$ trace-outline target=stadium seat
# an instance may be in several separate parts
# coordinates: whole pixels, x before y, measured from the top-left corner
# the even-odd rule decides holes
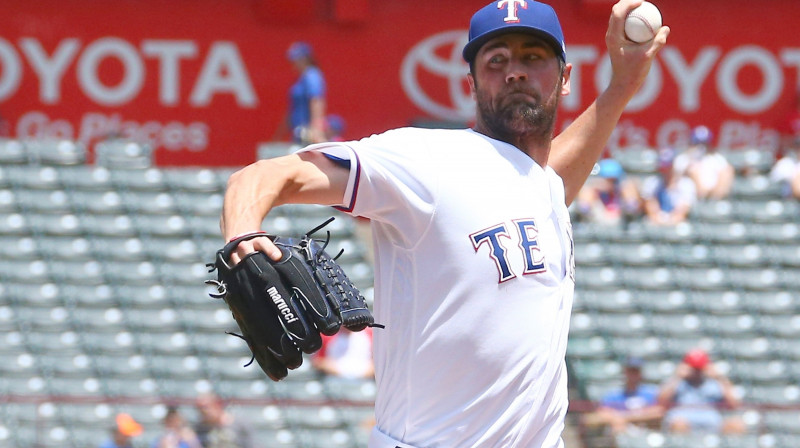
[[[133,141],[112,139],[103,141],[96,144],[94,148],[96,164],[110,168],[129,169],[140,169],[149,168],[152,164],[152,157],[153,149],[150,145]]]
[[[649,322],[649,327],[657,334],[668,338],[677,335],[685,337],[693,336],[699,339],[705,334],[705,319],[695,314],[686,314],[680,313],[678,314],[661,314],[653,315]]]
[[[618,289],[623,285],[621,275],[622,274],[612,267],[602,267],[582,266],[576,278],[576,288],[585,289],[592,289],[596,290],[603,289]]]
[[[31,230],[26,219],[22,214],[15,212],[9,213],[0,213],[0,235],[10,236],[13,235],[22,237],[23,236],[31,236]]]
[[[742,149],[724,149],[719,151],[729,162],[740,175],[745,174],[765,174],[771,169],[776,160],[775,152],[758,148],[744,148]]]
[[[792,405],[797,403],[800,398],[800,387],[793,385],[762,385],[750,387],[747,392],[746,399],[751,402],[758,404],[784,405]]]
[[[48,165],[61,165],[65,166],[84,164],[87,158],[87,151],[84,145],[78,142],[62,139],[39,139],[27,141],[25,145],[28,153],[28,161]]]
[[[60,286],[59,290],[63,301],[71,306],[92,308],[93,307],[101,308],[112,307],[118,305],[113,289],[108,285],[103,284],[95,285],[88,285],[75,284]]]
[[[179,214],[179,210],[174,196],[170,192],[160,191],[128,191],[121,193],[122,201],[128,213],[133,215],[142,214],[175,215]]]
[[[82,165],[71,167],[56,167],[59,173],[59,177],[63,186],[68,190],[73,191],[90,190],[109,191],[114,189],[111,177],[111,171],[105,167],[100,166]]]
[[[219,193],[223,191],[227,180],[227,174],[223,175],[221,171],[204,168],[182,168],[178,169],[166,169],[164,172],[166,181],[171,190],[175,192],[193,192],[205,194],[212,193]]]
[[[111,177],[112,183],[117,191],[124,192],[136,191],[139,192],[160,192],[165,191],[169,188],[167,182],[164,170],[157,167],[150,167],[145,169],[115,169],[111,170]]]
[[[38,213],[63,214],[72,212],[72,205],[68,193],[61,189],[45,190],[20,189],[16,191],[15,199],[24,211]]]
[[[768,177],[764,175],[756,175],[752,176],[735,176],[731,191],[731,197],[736,200],[741,199],[767,199],[780,197],[780,190],[779,186],[769,181]]]
[[[131,237],[138,236],[137,230],[131,217],[125,214],[118,214],[100,215],[99,214],[83,214],[79,215],[82,226],[90,236],[124,236]]]
[[[150,377],[150,361],[148,357],[138,354],[103,354],[93,356],[95,370],[99,378],[106,379],[114,378],[135,379],[139,380]]]
[[[738,383],[764,385],[788,385],[791,380],[791,373],[786,363],[780,360],[737,360],[733,365],[729,375],[734,382]]]
[[[688,296],[684,291],[678,290],[655,290],[651,291],[636,291],[631,294],[635,298],[635,302],[642,311],[657,313],[671,313],[688,312],[692,311],[692,305]]]
[[[661,338],[653,336],[639,337],[634,337],[616,336],[609,341],[612,347],[613,355],[614,359],[624,359],[630,356],[636,356],[648,360],[657,360],[664,356],[663,348],[664,342]]]
[[[348,448],[353,447],[355,442],[351,434],[346,429],[306,429],[300,433],[301,440],[305,448]]]
[[[71,284],[94,285],[100,285],[104,283],[104,267],[107,268],[111,265],[101,263],[95,260],[90,260],[86,261],[80,260],[53,260],[48,263],[51,276],[56,282]]]
[[[690,218],[694,221],[701,223],[706,222],[728,223],[734,221],[736,217],[734,202],[722,199],[723,200],[713,200],[701,201],[694,205],[690,212]]]
[[[27,149],[22,141],[6,138],[2,138],[0,141],[0,161],[3,165],[12,164],[23,164],[29,161]]]
[[[0,188],[0,212],[19,212],[21,208],[21,199],[19,199],[12,189],[6,188]]]
[[[593,242],[581,245],[576,245],[575,250],[575,260],[577,266],[604,266],[610,261],[610,255],[607,249],[607,245],[596,242]]]
[[[800,315],[794,314],[787,314],[783,315],[765,315],[760,317],[759,322],[759,326],[762,331],[769,336],[786,338],[793,337],[800,337]]]
[[[83,235],[78,235],[63,234],[59,235],[41,235],[36,238],[38,248],[38,252],[43,258],[59,260],[82,261],[89,261],[94,259],[95,255],[92,250],[92,246],[90,240]]]
[[[136,228],[140,236],[148,238],[156,238],[166,237],[171,238],[184,237],[188,237],[193,229],[191,225],[193,221],[177,214],[151,215],[138,214],[133,216]],[[217,232],[219,235],[219,219],[217,216]]]
[[[583,305],[588,309],[598,312],[605,313],[617,313],[632,312],[638,310],[638,299],[637,295],[626,289],[618,289],[614,290],[599,290],[595,291],[589,290],[582,290],[580,293]]]
[[[719,315],[740,313],[745,310],[746,306],[743,294],[737,291],[725,290],[717,291],[696,291],[691,294],[693,307],[705,314]]]
[[[674,270],[664,266],[651,266],[649,267],[629,267],[624,270],[622,274],[624,283],[629,289],[640,290],[671,290],[675,288],[676,284],[676,280]]]
[[[180,191],[172,193],[176,199],[176,203],[180,211],[184,216],[189,217],[198,215],[219,217],[222,210],[223,198],[222,193],[210,192],[212,193],[200,192],[192,192]]]
[[[62,183],[60,179],[60,171],[54,167],[37,165],[20,165],[11,170],[5,170],[9,184],[19,190],[31,189],[36,190],[57,190],[62,188]]]
[[[304,448],[300,440],[290,429],[284,428],[280,429],[260,428],[255,432],[258,440],[266,446],[278,448]]]
[[[787,410],[785,411],[773,411],[765,412],[764,415],[763,422],[768,431],[775,433],[787,433],[800,435],[800,411],[796,410]]]
[[[37,356],[37,363],[41,373],[44,377],[51,378],[55,377],[60,378],[86,378],[92,376],[94,373],[92,360],[87,354],[83,353],[72,354],[52,353],[45,356]]]
[[[748,200],[740,200],[736,202],[737,216],[744,221],[770,223],[790,222],[796,220],[800,215],[798,204],[775,198],[767,201],[762,199]]]
[[[647,335],[651,330],[650,318],[643,314],[637,312],[632,314],[606,314],[598,315],[596,321],[596,329],[606,335]]]
[[[150,355],[188,356],[193,354],[192,347],[189,335],[183,331],[176,331],[171,333],[141,333],[137,334],[137,347],[143,353]]]
[[[569,338],[567,352],[570,357],[574,359],[607,359],[610,355],[610,348],[605,339],[599,336],[582,338],[576,337]]]
[[[24,340],[26,345],[32,352],[38,356],[45,356],[49,354],[74,355],[79,355],[85,352],[80,346],[81,339],[81,335],[72,330],[69,330],[58,333],[30,332],[24,333]]]
[[[57,215],[32,212],[27,214],[26,218],[32,232],[37,236],[75,237],[82,236],[85,232],[80,218],[74,214],[70,214]]]
[[[134,355],[138,353],[137,338],[128,331],[117,328],[117,331],[113,331],[114,326],[110,326],[104,331],[94,331],[82,330],[80,334],[80,343],[81,349],[92,356],[100,354]]]
[[[118,215],[126,212],[125,204],[120,193],[114,190],[89,190],[85,191],[72,191],[71,198],[74,209],[77,213],[96,214],[113,214]]]

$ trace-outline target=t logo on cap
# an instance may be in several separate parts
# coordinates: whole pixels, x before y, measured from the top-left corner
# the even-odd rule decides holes
[[[527,2],[524,0],[502,0],[498,2],[497,7],[499,9],[506,7],[509,14],[504,18],[504,22],[509,23],[517,23],[520,21],[518,15],[517,17],[518,6],[520,6],[524,9],[527,9]]]

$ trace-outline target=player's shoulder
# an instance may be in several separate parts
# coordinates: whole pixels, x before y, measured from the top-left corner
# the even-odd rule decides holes
[[[471,133],[465,129],[435,129],[411,127],[404,127],[386,131],[363,139],[358,142],[362,146],[387,151],[400,152],[407,154],[419,153],[431,155],[432,151],[444,151],[447,147],[456,145],[461,141],[471,137]]]

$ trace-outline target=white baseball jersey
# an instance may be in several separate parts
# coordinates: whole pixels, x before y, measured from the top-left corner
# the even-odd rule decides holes
[[[342,205],[346,212],[371,219],[375,252],[375,319],[387,328],[374,330],[376,381],[376,427],[369,447],[560,447],[567,402],[567,377],[564,359],[574,286],[572,238],[563,182],[551,168],[543,169],[519,149],[470,130],[436,130],[405,128],[353,142],[314,145],[307,148],[350,160],[350,180]]]

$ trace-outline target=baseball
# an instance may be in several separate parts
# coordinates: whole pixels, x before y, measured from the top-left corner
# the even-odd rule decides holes
[[[643,43],[652,40],[662,25],[662,17],[660,12],[656,6],[650,2],[644,1],[640,6],[632,10],[627,16],[624,28],[626,38],[637,43]]]

